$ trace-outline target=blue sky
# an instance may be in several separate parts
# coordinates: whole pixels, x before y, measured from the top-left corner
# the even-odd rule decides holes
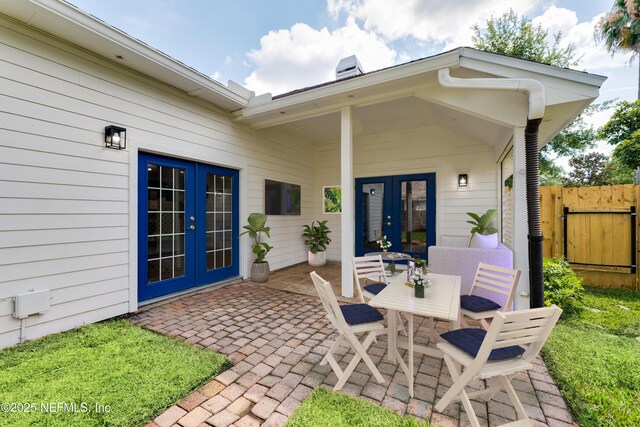
[[[629,55],[610,56],[603,47],[594,44],[593,29],[600,15],[611,8],[613,0],[407,0],[393,2],[386,0],[241,0],[237,1],[199,0],[71,0],[72,4],[192,67],[224,83],[231,79],[259,93],[270,92],[276,94],[333,79],[335,67],[340,58],[356,53],[365,70],[369,71],[431,55],[462,45],[471,46],[471,25],[484,23],[490,16],[499,16],[511,8],[549,29],[550,34],[562,30],[564,43],[575,43],[583,62],[575,68],[610,77],[601,90],[601,99],[635,99],[637,91],[637,62],[629,66]],[[605,122],[610,114],[605,112],[592,118],[592,122],[597,126]]]

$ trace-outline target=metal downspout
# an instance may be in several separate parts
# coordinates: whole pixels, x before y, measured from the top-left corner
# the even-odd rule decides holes
[[[528,112],[527,123],[525,131],[526,183],[527,215],[528,225],[529,282],[530,288],[530,307],[535,308],[544,306],[544,293],[542,243],[543,239],[540,217],[538,133],[545,109],[545,93],[544,88],[540,82],[530,79],[498,78],[491,78],[463,79],[451,77],[448,68],[438,70],[439,83],[444,87],[455,88],[502,90],[524,92],[528,95]]]

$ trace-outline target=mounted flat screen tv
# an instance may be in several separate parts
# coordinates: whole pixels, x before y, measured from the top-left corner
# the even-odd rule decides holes
[[[265,180],[265,215],[301,215],[301,189],[300,185],[292,184],[269,180]]]

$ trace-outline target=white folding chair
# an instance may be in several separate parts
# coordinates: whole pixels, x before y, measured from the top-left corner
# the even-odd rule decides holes
[[[353,272],[356,285],[356,289],[361,302],[366,303],[365,298],[372,299],[388,285],[386,277],[384,264],[380,255],[372,256],[352,257]],[[405,321],[403,321],[402,316],[398,312],[398,330],[406,335]]]
[[[501,390],[505,390],[517,413],[517,422],[507,424],[512,427],[532,425],[510,381],[511,375],[533,368],[533,361],[541,349],[561,314],[562,310],[554,305],[550,307],[509,312],[497,312],[488,331],[478,328],[459,329],[442,334],[443,341],[436,346],[443,351],[445,361],[454,382],[449,389],[435,406],[436,411],[441,412],[453,401],[461,400],[472,426],[479,427],[480,425],[470,400],[479,397],[489,401]],[[467,393],[464,388],[476,378],[483,380],[497,377],[490,386],[483,390]]]
[[[460,324],[464,327],[468,327],[465,317],[478,321],[484,329],[488,329],[492,319],[498,310],[505,312],[511,311],[515,291],[521,274],[521,270],[515,270],[496,266],[480,262],[471,288],[469,294],[461,296]],[[495,300],[502,302],[501,304]]]
[[[366,351],[374,341],[377,335],[383,332],[385,328],[381,322],[383,318],[382,314],[376,309],[366,304],[352,304],[340,306],[334,293],[330,283],[324,280],[314,271],[310,275],[331,323],[339,335],[321,362],[321,366],[329,362],[338,379],[333,390],[340,390],[353,372],[360,360],[364,362],[379,383],[384,383],[384,379]],[[354,357],[344,371],[340,366],[335,358],[333,353],[345,342],[355,351]],[[356,335],[366,334],[364,341],[360,342]]]
[[[380,255],[372,256],[352,257],[353,271],[357,291],[361,302],[365,303],[365,296],[369,299],[371,299],[387,286],[384,264]]]

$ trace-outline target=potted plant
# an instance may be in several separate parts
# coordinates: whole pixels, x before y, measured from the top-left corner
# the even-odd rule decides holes
[[[263,232],[269,238],[270,227],[266,227],[267,216],[261,213],[251,213],[247,219],[248,225],[242,226],[246,230],[239,235],[248,234],[250,238],[254,239],[252,246],[252,251],[256,256],[251,268],[251,279],[255,282],[262,283],[267,281],[270,274],[269,263],[264,259],[267,254],[273,247],[265,242],[262,242],[262,236]]]
[[[473,226],[470,231],[471,233],[471,237],[469,241],[469,247],[490,248],[496,248],[498,245],[498,240],[497,229],[490,226],[491,223],[495,218],[497,214],[497,209],[489,209],[482,215],[470,212],[466,212],[473,220],[466,221]]]
[[[326,264],[326,248],[331,241],[328,235],[331,232],[326,224],[327,220],[319,221],[317,226],[314,221],[309,225],[303,225],[303,234],[304,242],[308,249],[308,261],[311,266],[321,266]]]

